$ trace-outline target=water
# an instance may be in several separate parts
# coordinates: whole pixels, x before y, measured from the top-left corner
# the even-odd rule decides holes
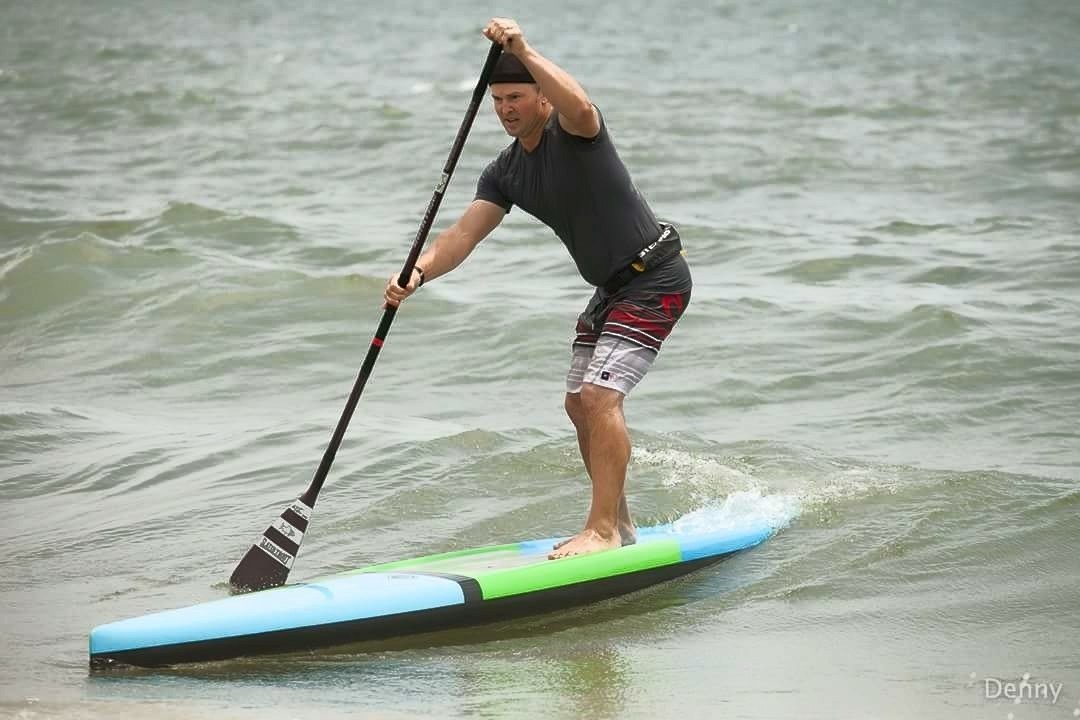
[[[1080,6],[1074,2],[662,3],[601,6],[415,2],[390,6],[266,2],[4,4],[0,9],[0,486],[9,506],[9,560],[0,580],[0,715],[24,718],[435,717],[1068,718],[1080,707],[1078,560],[1080,489]],[[223,596],[227,575],[252,540],[309,481],[379,318],[382,282],[403,263],[487,50],[477,30],[495,10],[516,16],[537,47],[575,73],[604,112],[623,157],[658,214],[679,224],[697,282],[691,307],[626,409],[635,444],[629,497],[642,524],[784,513],[787,529],[758,549],[707,572],[626,599],[558,616],[382,646],[101,677],[86,674],[86,634],[94,624]],[[588,292],[548,230],[516,210],[460,270],[425,287],[400,313],[332,471],[292,578],[301,580],[373,562],[576,530],[587,502],[582,469],[560,402],[572,323]],[[486,107],[473,130],[436,227],[445,227],[471,196],[478,171],[507,141]],[[1019,681],[1061,683],[1059,702],[992,698],[990,679]]]

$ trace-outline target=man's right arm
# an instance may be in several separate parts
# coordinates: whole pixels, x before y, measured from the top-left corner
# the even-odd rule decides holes
[[[478,244],[496,228],[506,214],[506,210],[494,203],[478,199],[472,202],[457,221],[438,236],[430,248],[420,256],[408,285],[404,288],[399,286],[397,272],[389,278],[384,295],[385,304],[395,307],[416,290],[421,281],[421,272],[425,283],[451,271],[463,262]]]

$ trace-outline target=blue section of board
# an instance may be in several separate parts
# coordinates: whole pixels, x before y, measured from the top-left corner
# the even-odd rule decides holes
[[[224,599],[107,624],[94,629],[90,637],[90,653],[96,654],[300,628],[463,604],[464,596],[460,584],[450,579],[420,575],[387,573],[383,574],[356,574],[330,578],[316,583],[296,585]]]
[[[767,525],[755,525],[738,529],[719,532],[682,535],[674,532],[670,537],[679,542],[682,562],[686,562],[730,553],[749,548],[761,543],[774,533],[774,529]]]

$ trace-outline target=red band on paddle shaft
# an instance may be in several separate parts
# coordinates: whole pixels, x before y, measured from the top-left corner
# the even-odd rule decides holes
[[[372,345],[376,347],[381,348],[383,345],[383,340],[377,337],[375,337],[372,341]]]

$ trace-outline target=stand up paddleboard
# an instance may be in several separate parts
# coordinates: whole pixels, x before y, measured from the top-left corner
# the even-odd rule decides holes
[[[547,560],[555,538],[453,552],[363,568],[309,582],[255,592],[98,626],[90,633],[89,648],[92,670],[122,664],[149,667],[331,647],[336,645],[396,637],[543,613],[621,595],[690,573],[765,541],[775,530],[766,524],[757,523],[733,529],[683,529],[674,524],[639,529],[637,544],[592,554]]]

